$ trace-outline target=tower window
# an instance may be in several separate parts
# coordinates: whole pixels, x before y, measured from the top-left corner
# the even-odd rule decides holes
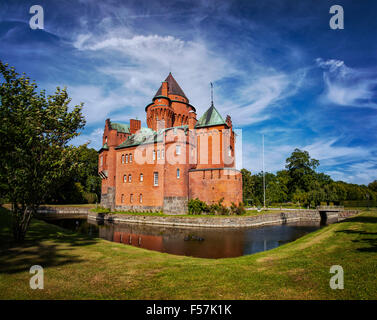
[[[177,171],[176,175],[177,173],[177,179],[181,178],[180,177],[180,170],[178,167]]]
[[[163,161],[164,159],[164,149],[162,149],[161,152],[161,157]]]
[[[158,186],[158,172],[154,172],[154,186]]]
[[[141,172],[140,177],[140,182],[143,182],[143,174]]]
[[[181,154],[181,146],[180,145],[176,145],[176,154],[179,155]]]
[[[156,152],[157,151],[153,150],[153,160],[156,160]]]
[[[157,150],[157,158],[159,161],[160,157],[160,150]]]

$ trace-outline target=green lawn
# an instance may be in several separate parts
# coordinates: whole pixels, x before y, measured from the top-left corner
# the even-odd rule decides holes
[[[269,251],[242,257],[213,260],[170,255],[89,237],[68,232],[56,226],[34,219],[25,243],[20,246],[13,244],[10,239],[10,216],[7,210],[0,208],[0,299],[7,299],[377,299],[377,210],[363,212],[357,216],[346,221],[328,226],[290,243]],[[29,289],[29,267],[36,264],[43,266],[45,274],[44,290]],[[332,290],[329,286],[330,275],[329,270],[332,265],[341,265],[344,270],[344,290]]]

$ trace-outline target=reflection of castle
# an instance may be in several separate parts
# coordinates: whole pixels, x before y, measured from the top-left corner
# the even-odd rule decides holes
[[[244,254],[244,246],[245,230],[226,230],[213,228],[209,229],[190,229],[170,227],[160,227],[137,224],[106,224],[99,227],[99,237],[116,242],[152,250],[173,254],[209,258],[237,257]],[[191,238],[192,235],[205,239],[202,241],[195,241],[193,240],[185,241],[185,238]]]
[[[212,204],[224,197],[224,204],[229,206],[233,202],[237,204],[242,200],[242,177],[240,172],[235,169],[235,137],[230,116],[224,120],[213,104],[197,122],[196,111],[176,81],[170,73],[157,92],[151,103],[146,106],[147,128],[142,128],[140,120],[131,119],[129,124],[114,123],[107,119],[103,136],[103,146],[99,152],[99,173],[102,178],[102,190],[101,205],[120,210],[162,210],[167,213],[184,213],[187,209],[187,199],[197,198]]]

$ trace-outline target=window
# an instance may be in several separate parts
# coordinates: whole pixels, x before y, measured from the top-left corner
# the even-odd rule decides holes
[[[123,178],[123,182],[127,182],[127,175],[125,174]]]
[[[132,154],[129,154],[129,161],[131,164],[132,160]]]
[[[139,201],[141,204],[143,200],[142,195],[141,193],[139,196]]]
[[[179,155],[181,154],[181,146],[180,145],[176,145],[176,154]]]
[[[123,153],[121,163],[124,163],[124,155]]]
[[[154,172],[154,186],[158,186],[158,172]]]
[[[157,159],[156,158],[156,152],[157,151],[153,150],[153,160]]]
[[[134,202],[133,201],[133,194],[130,194],[130,203]]]
[[[130,173],[128,177],[128,182],[131,182],[132,181],[132,177]]]
[[[157,150],[157,158],[159,161],[160,157],[160,150]]]
[[[177,133],[177,128],[174,128],[173,130],[173,134],[176,135]]]
[[[128,163],[128,154],[126,154],[125,158],[125,162]]]
[[[230,146],[228,149],[228,156],[231,157],[232,155],[232,149]]]
[[[124,203],[124,194],[122,194],[121,197],[121,203]]]
[[[143,174],[141,172],[140,177],[140,182],[143,182]]]
[[[180,170],[178,167],[177,172],[177,179],[181,178],[180,177]]]
[[[165,160],[164,159],[164,149],[162,149],[161,152],[161,159]]]

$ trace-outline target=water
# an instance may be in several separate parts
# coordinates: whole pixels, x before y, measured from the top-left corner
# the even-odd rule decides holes
[[[206,258],[217,258],[236,257],[255,253],[275,248],[281,245],[295,240],[322,227],[321,222],[301,222],[279,225],[248,228],[185,228],[135,224],[99,222],[80,218],[68,218],[56,220],[46,220],[47,222],[55,224],[72,231],[82,233],[127,245],[131,245],[143,248],[172,254]]]

